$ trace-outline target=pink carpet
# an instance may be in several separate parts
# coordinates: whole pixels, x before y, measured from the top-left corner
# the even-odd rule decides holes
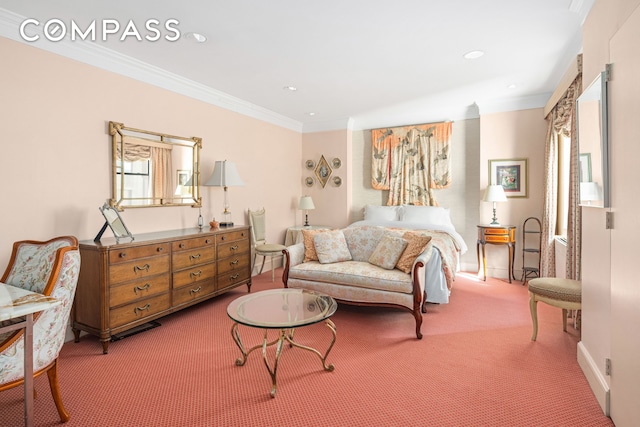
[[[423,340],[415,339],[413,316],[407,311],[340,305],[332,319],[337,327],[337,341],[327,360],[335,365],[335,372],[325,372],[317,355],[295,348],[285,348],[278,369],[278,390],[275,398],[269,397],[271,382],[259,350],[251,354],[245,366],[234,366],[239,351],[230,334],[232,322],[226,315],[227,303],[246,292],[246,286],[160,320],[162,326],[109,344],[109,355],[103,355],[97,338],[84,336],[80,343],[66,342],[61,353],[59,373],[63,400],[72,417],[67,426],[380,426],[403,425],[434,426],[612,426],[611,420],[603,415],[577,363],[576,355],[579,332],[570,327],[567,334],[562,331],[561,310],[539,303],[539,339],[533,343],[526,286],[499,280],[478,281],[474,275],[461,273],[456,280],[449,305],[430,305],[422,326]],[[60,425],[45,376],[36,379],[35,421],[37,426]],[[22,387],[0,393],[0,426],[22,426]],[[324,351],[331,334],[323,323],[296,330],[296,340]],[[282,285],[277,271],[274,285],[270,280],[270,271],[254,279],[254,292]],[[261,342],[261,331],[240,326],[240,333],[247,346]]]

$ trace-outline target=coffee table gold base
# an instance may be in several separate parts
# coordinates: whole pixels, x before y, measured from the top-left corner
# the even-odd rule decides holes
[[[247,352],[242,342],[238,330],[238,323],[234,323],[231,330],[231,335],[241,351],[242,357],[236,359],[235,364],[242,367],[246,362],[249,354],[258,348],[262,348],[262,352],[265,365],[272,379],[271,397],[275,397],[277,388],[276,376],[279,360],[282,353],[283,345],[285,341],[289,343],[291,347],[295,347],[310,351],[317,355],[321,360],[324,370],[330,372],[334,370],[334,364],[326,364],[326,359],[336,340],[336,328],[334,324],[330,319],[326,319],[325,323],[332,333],[332,340],[323,356],[317,349],[296,343],[293,338],[294,332],[293,328],[280,329],[278,338],[269,342],[267,337],[268,329],[265,329],[263,343],[253,346]],[[272,369],[269,364],[267,356],[267,347],[276,344],[276,350],[274,363]]]

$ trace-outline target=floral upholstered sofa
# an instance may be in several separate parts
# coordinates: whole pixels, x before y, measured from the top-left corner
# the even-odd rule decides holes
[[[309,289],[327,294],[339,301],[358,305],[389,306],[409,310],[415,318],[415,332],[418,339],[422,339],[421,324],[426,302],[424,269],[435,247],[429,244],[431,237],[420,231],[395,229],[377,226],[358,226],[337,230],[303,230],[303,242],[288,247],[284,250],[285,262],[283,281],[285,287]]]

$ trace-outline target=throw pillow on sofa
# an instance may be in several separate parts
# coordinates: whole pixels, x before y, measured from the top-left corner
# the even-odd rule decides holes
[[[396,267],[397,268],[406,273],[410,273],[416,258],[423,252],[432,238],[415,232],[405,232],[403,235],[403,239],[407,241],[407,245],[402,254],[397,262]]]
[[[318,261],[318,257],[315,249],[314,240],[315,235],[323,232],[327,232],[329,230],[309,230],[303,229],[302,231],[303,241],[305,249],[304,259],[303,262],[314,261]]]
[[[321,264],[325,264],[352,260],[352,258],[344,235],[342,230],[334,230],[332,231],[326,231],[315,235],[313,240],[318,259]]]
[[[385,235],[380,241],[369,259],[369,263],[389,270],[394,269],[400,257],[407,246],[408,242],[402,238],[388,235]]]

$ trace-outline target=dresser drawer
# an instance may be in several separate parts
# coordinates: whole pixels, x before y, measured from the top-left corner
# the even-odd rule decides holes
[[[189,286],[186,286],[173,291],[173,306],[176,306],[196,300],[214,292],[215,290],[215,280],[211,279],[210,280],[200,281]]]
[[[494,235],[507,235],[509,234],[509,230],[505,228],[484,228],[484,232],[485,236]]]
[[[110,288],[110,307],[114,307],[159,294],[164,292],[168,292],[170,288],[170,274],[166,273],[161,275],[145,278],[131,282],[121,284]]]
[[[248,254],[250,247],[249,241],[245,239],[245,240],[231,242],[229,243],[218,244],[217,249],[217,258],[219,260],[224,258],[236,256],[240,254]]]
[[[129,262],[116,264],[109,267],[109,275],[111,284],[121,283],[126,281],[135,280],[168,272],[170,263],[168,252],[166,255],[137,259]]]
[[[232,271],[240,270],[244,269],[248,267],[250,263],[250,257],[246,254],[241,254],[238,256],[234,256],[227,258],[218,261],[217,268],[219,275]]]
[[[218,276],[218,281],[217,290],[221,290],[238,283],[250,279],[250,271],[248,267],[244,269],[232,271]]]
[[[215,263],[210,263],[179,271],[173,273],[173,288],[176,289],[183,286],[214,278],[215,276]]]
[[[214,247],[215,243],[214,236],[208,236],[206,237],[197,238],[191,239],[187,239],[175,242],[172,243],[172,249],[175,253],[175,251],[179,251],[187,249],[191,249],[205,247],[209,246]]]
[[[165,293],[154,297],[146,299],[114,309],[110,310],[110,327],[115,328],[131,322],[137,321],[166,310],[170,308],[170,293]]]
[[[175,271],[190,267],[195,266],[213,261],[215,258],[215,247],[212,245],[208,247],[200,247],[173,253],[172,260],[173,270]]]
[[[486,235],[485,238],[485,242],[488,243],[508,243],[512,241],[512,239],[507,235],[500,236],[498,235]]]
[[[224,243],[243,239],[248,240],[249,236],[249,230],[240,230],[224,233],[218,234],[216,237],[218,245]]]
[[[135,260],[141,258],[145,258],[165,254],[169,254],[169,250],[170,246],[169,243],[161,243],[161,244],[141,246],[139,247],[127,247],[120,249],[114,249],[109,252],[109,261],[111,265]]]

